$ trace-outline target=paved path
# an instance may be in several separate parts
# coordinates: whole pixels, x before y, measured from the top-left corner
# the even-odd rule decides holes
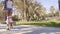
[[[8,32],[6,29],[6,25],[4,24],[0,24],[0,34],[60,34],[60,28],[47,27],[36,26],[24,25],[14,26],[14,28],[9,30]]]

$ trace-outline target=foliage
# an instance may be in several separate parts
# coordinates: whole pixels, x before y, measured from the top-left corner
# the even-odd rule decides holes
[[[31,25],[40,26],[44,26],[55,27],[60,27],[60,21],[56,20],[55,20],[51,19],[53,20],[49,20],[37,21],[33,21],[27,22],[23,21],[25,22],[21,21],[23,22],[19,21],[16,23],[19,25]]]
[[[46,14],[47,12],[46,8],[45,7],[44,8],[42,4],[37,2],[38,1],[32,0],[14,0],[14,8],[22,10],[18,12],[22,13],[21,14],[23,20],[31,21],[38,20],[36,21],[41,20],[46,20],[46,18],[49,19],[53,18],[51,17],[60,16],[58,15],[59,13],[58,10],[55,14],[54,12],[55,10],[54,6],[50,6],[49,10],[50,8],[50,13]],[[0,7],[4,6],[3,5],[2,3],[4,2],[0,3]],[[18,17],[20,15],[17,16]],[[13,19],[16,17],[15,15],[15,17]],[[17,19],[19,18],[15,18]],[[1,14],[0,13],[0,15],[1,15]],[[3,14],[2,13],[2,15],[3,15]]]

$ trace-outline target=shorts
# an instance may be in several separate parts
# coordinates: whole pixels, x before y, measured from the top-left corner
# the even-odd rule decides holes
[[[6,10],[11,11],[12,11],[12,8],[6,8]]]

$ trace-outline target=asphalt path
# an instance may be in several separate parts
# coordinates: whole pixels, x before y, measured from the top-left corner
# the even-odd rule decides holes
[[[60,34],[60,28],[50,27],[46,27],[38,26],[26,25],[19,25],[15,26],[11,29],[10,30],[6,30],[6,24],[0,24],[0,34]]]

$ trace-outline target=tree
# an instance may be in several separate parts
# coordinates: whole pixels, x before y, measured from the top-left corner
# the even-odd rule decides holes
[[[44,18],[45,20],[46,14],[46,8],[44,7],[42,7],[41,11],[42,9],[42,17],[43,15],[42,20]]]
[[[0,5],[0,22],[4,21],[4,13],[3,6],[3,2],[1,2]]]
[[[52,18],[54,16],[54,12],[55,10],[54,6],[51,6],[50,9],[50,11],[52,15]]]
[[[15,0],[15,6],[19,6],[17,7],[22,10],[21,15],[22,13],[22,17],[26,20],[30,20],[28,19],[32,18],[30,19],[34,18],[34,15],[35,13],[38,19],[41,17],[42,10],[41,12],[41,6],[42,8],[41,4],[40,4],[36,1],[33,2],[32,0]],[[20,2],[19,3],[19,1],[20,1]]]

